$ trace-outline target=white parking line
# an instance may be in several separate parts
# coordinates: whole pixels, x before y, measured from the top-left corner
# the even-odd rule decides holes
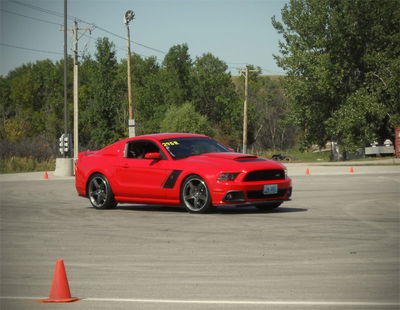
[[[81,298],[81,301],[115,302],[147,303],[185,304],[230,305],[263,305],[304,306],[354,306],[374,306],[379,307],[400,306],[400,303],[396,302],[374,302],[352,301],[280,301],[258,301],[220,300],[186,300],[164,299],[147,299],[125,298]],[[12,296],[0,296],[0,299],[17,300],[39,300],[47,298],[45,297],[34,297]]]

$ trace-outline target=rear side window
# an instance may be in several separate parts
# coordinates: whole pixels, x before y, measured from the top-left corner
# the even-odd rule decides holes
[[[158,146],[151,141],[145,140],[141,140],[137,141],[132,141],[127,143],[125,149],[125,156],[126,158],[139,159],[143,159],[146,154],[149,153],[159,153],[163,154],[161,151]]]

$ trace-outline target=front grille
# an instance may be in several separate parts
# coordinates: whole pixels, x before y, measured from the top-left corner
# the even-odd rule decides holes
[[[252,171],[247,174],[244,179],[244,181],[261,181],[274,180],[278,180],[285,179],[285,175],[284,170],[258,170],[256,171]]]
[[[259,199],[272,198],[276,198],[284,196],[286,193],[287,189],[280,189],[277,194],[272,194],[264,195],[262,190],[254,191],[247,191],[247,195],[248,199]]]

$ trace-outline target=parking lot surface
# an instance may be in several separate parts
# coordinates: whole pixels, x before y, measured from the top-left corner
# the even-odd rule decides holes
[[[89,201],[76,196],[73,178],[56,178],[51,173],[48,180],[43,179],[43,173],[0,175],[1,252],[0,309],[266,309],[399,309],[400,247],[400,166],[361,166],[350,173],[348,167],[311,167],[309,176],[305,174],[306,166],[288,164],[289,172],[293,177],[293,199],[272,212],[261,212],[252,207],[240,208],[223,207],[211,214],[194,215],[177,208],[158,206],[122,205],[114,210],[96,210],[90,207]],[[71,294],[83,300],[70,304],[45,305],[35,300],[48,297],[56,259],[63,259],[66,267]]]

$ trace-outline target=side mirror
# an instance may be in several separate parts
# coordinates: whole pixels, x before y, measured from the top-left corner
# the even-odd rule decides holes
[[[146,153],[144,157],[144,159],[162,159],[162,157],[160,153],[156,152],[152,153]]]

